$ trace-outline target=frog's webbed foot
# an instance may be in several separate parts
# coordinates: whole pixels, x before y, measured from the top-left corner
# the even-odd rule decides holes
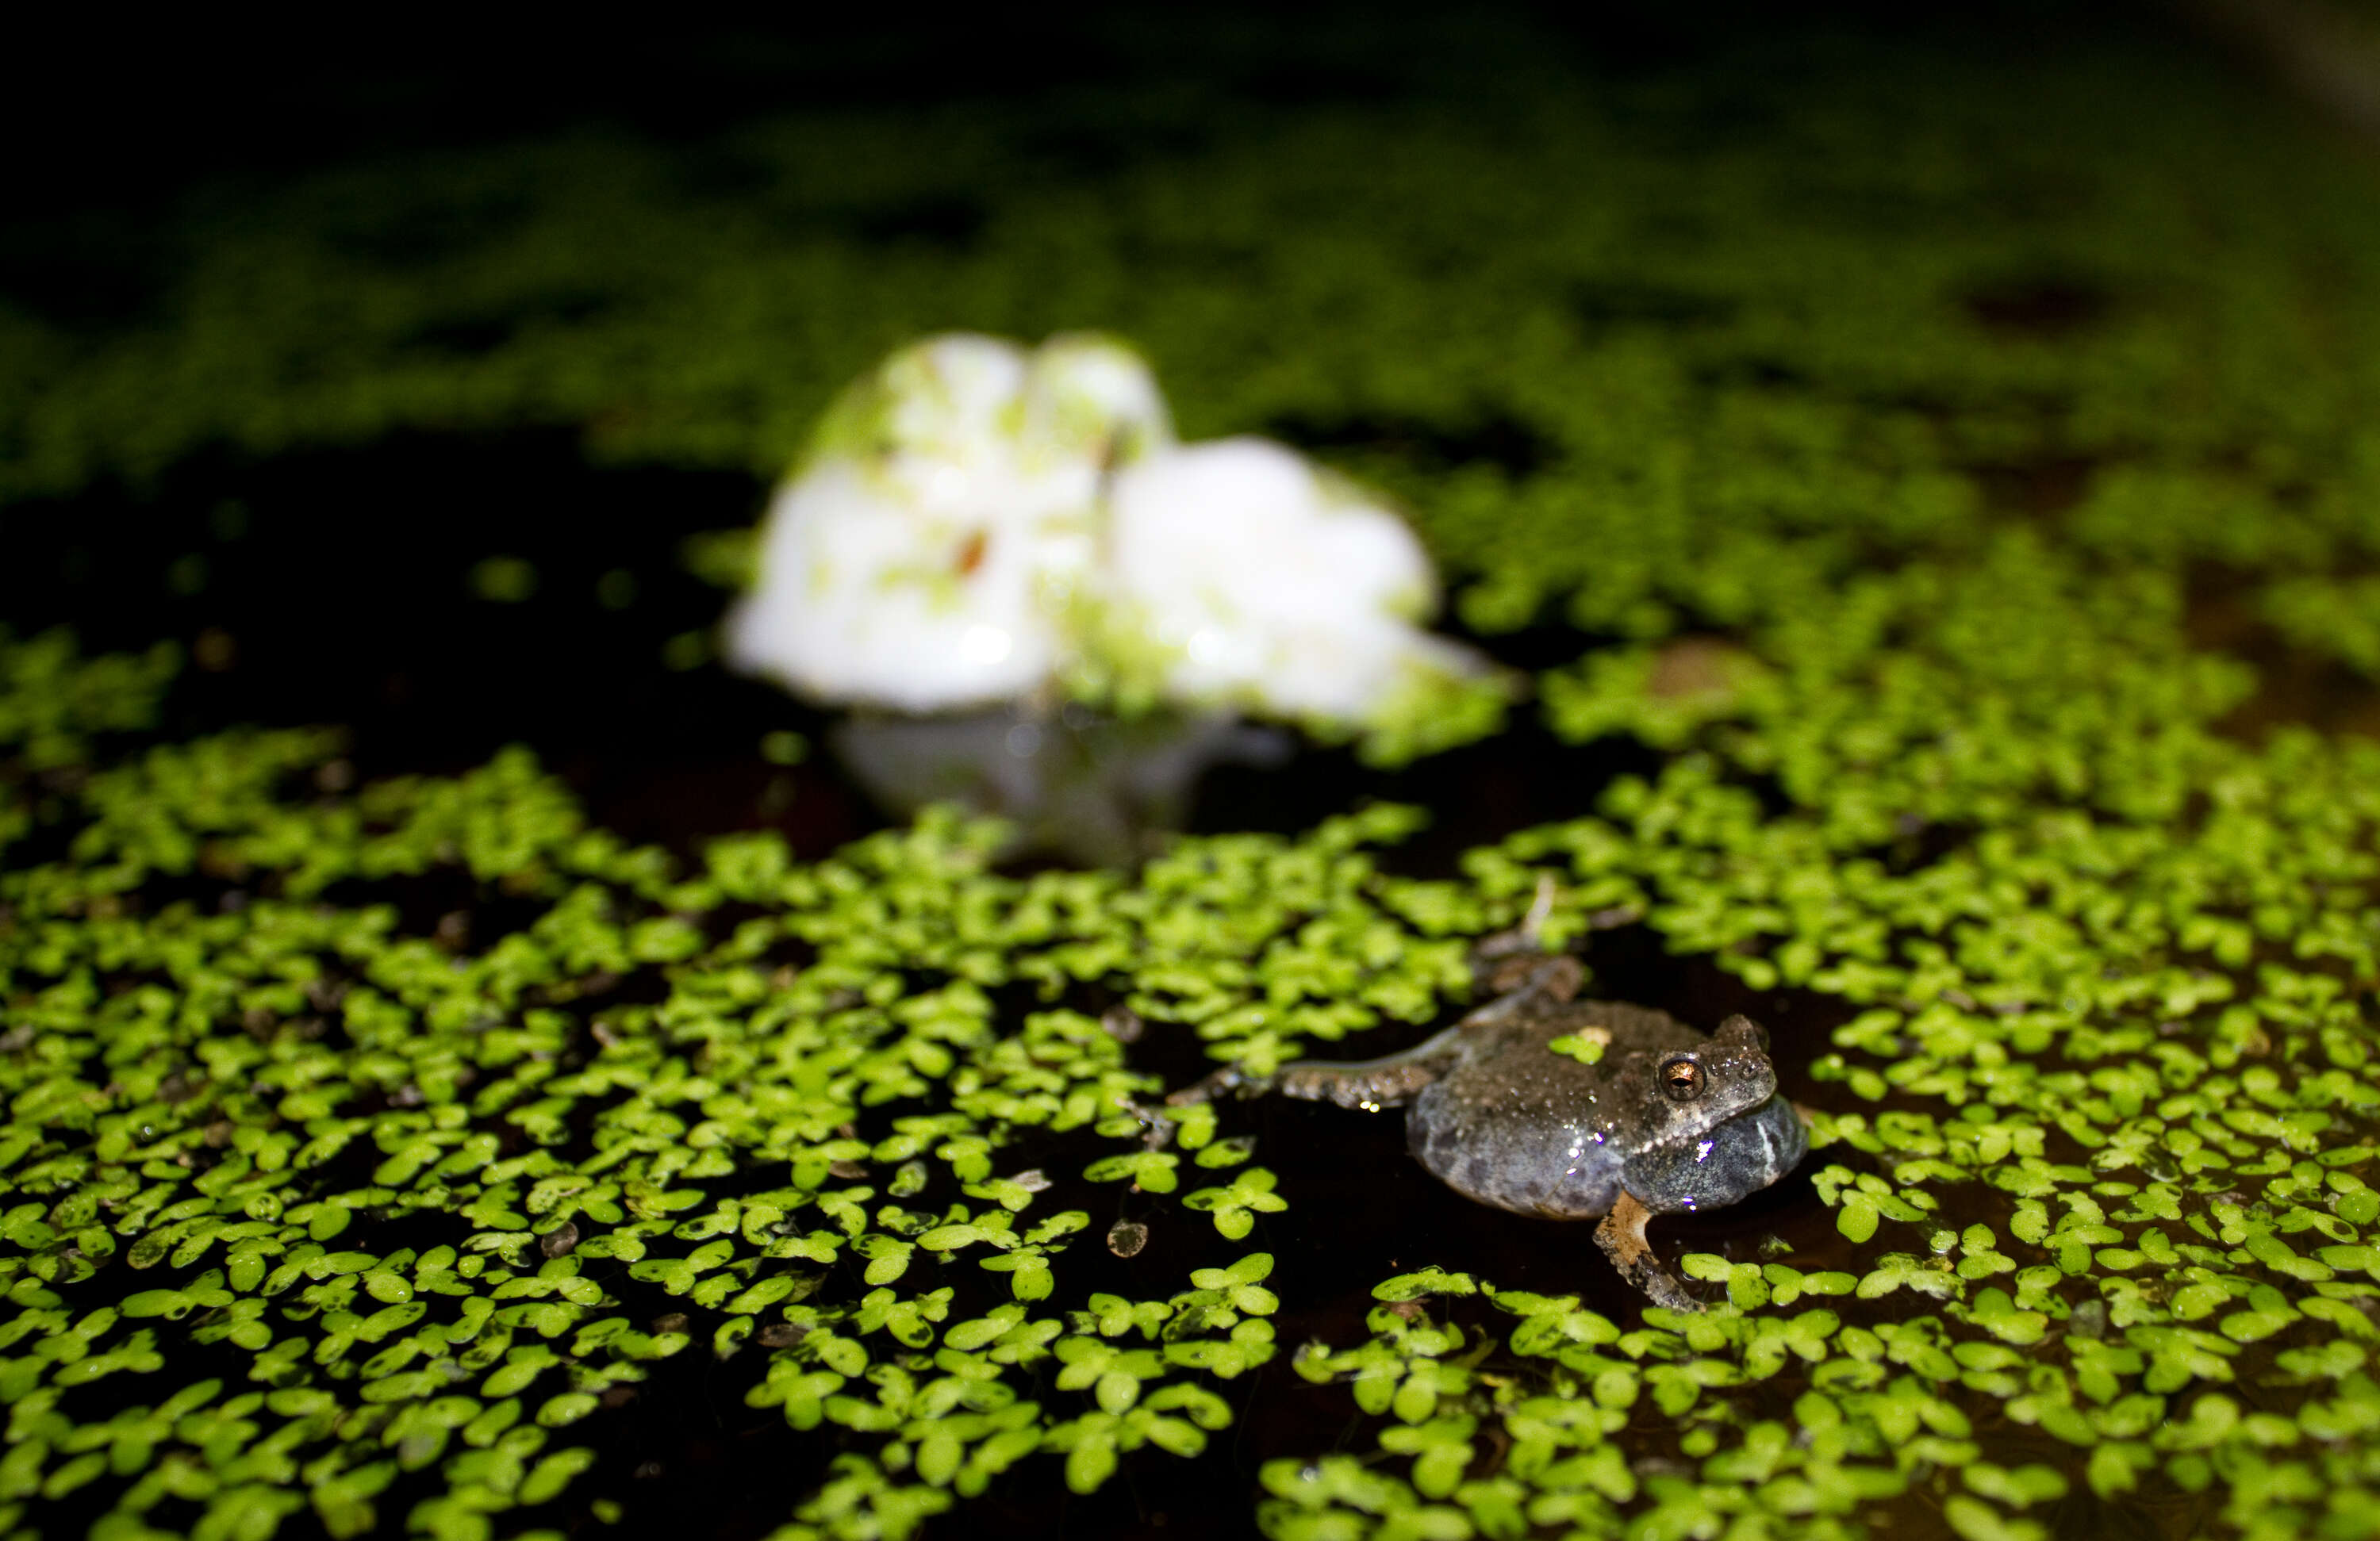
[[[1558,891],[1551,874],[1541,872],[1530,908],[1517,927],[1478,939],[1468,955],[1475,991],[1493,998],[1512,998],[1543,991],[1563,1003],[1573,998],[1584,983],[1584,969],[1575,959],[1563,954],[1548,954],[1543,948],[1542,934],[1545,922],[1549,917]]]
[[[1470,961],[1475,987],[1488,993],[1502,995],[1525,984],[1534,967],[1543,961],[1540,937],[1545,920],[1549,916],[1557,891],[1552,874],[1541,872],[1530,907],[1517,928],[1480,938],[1471,949]]]
[[[1475,965],[1490,963],[1515,955],[1540,952],[1542,925],[1548,916],[1557,889],[1549,874],[1541,876],[1531,906],[1518,926],[1481,937],[1474,944],[1470,954]]]
[[[1651,1245],[1645,1230],[1653,1213],[1632,1195],[1622,1190],[1596,1232],[1596,1239],[1624,1280],[1647,1296],[1655,1304],[1677,1311],[1698,1312],[1705,1309],[1664,1266]]]
[[[1473,1032],[1500,1025],[1517,1013],[1540,1008],[1546,1001],[1565,1004],[1575,998],[1585,982],[1585,970],[1578,959],[1565,953],[1548,957],[1542,955],[1510,960],[1513,965],[1526,965],[1518,970],[1520,977],[1492,1000],[1470,1012],[1451,1030],[1457,1033]]]

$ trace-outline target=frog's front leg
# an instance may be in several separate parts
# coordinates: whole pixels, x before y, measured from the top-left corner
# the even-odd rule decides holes
[[[1666,1268],[1650,1244],[1645,1229],[1654,1213],[1623,1188],[1596,1232],[1596,1239],[1624,1280],[1658,1305],[1677,1311],[1698,1312],[1704,1308]]]

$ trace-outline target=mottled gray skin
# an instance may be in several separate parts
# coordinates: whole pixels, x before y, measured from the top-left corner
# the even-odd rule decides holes
[[[1791,1106],[1778,1096],[1765,1033],[1746,1017],[1733,1017],[1707,1036],[1659,1012],[1613,1001],[1557,1001],[1544,991],[1529,990],[1492,1025],[1458,1026],[1436,1056],[1440,1074],[1415,1098],[1407,1121],[1409,1147],[1425,1168],[1467,1196],[1505,1209],[1566,1219],[1604,1216],[1623,1189],[1656,1214],[1731,1205],[1790,1172],[1806,1152],[1806,1134]],[[1704,1089],[1690,1100],[1675,1100],[1660,1088],[1658,1072],[1683,1058],[1700,1066]],[[1604,1059],[1591,1066],[1547,1047],[1558,1037],[1608,1031]],[[1311,1076],[1319,1067],[1294,1066],[1283,1076]]]
[[[1799,1163],[1808,1148],[1805,1126],[1778,1090],[1764,1029],[1739,1014],[1706,1035],[1660,1012],[1618,1002],[1572,1001],[1581,975],[1573,960],[1555,959],[1537,965],[1525,984],[1414,1050],[1380,1060],[1354,1063],[1297,1062],[1260,1084],[1228,1070],[1175,1098],[1198,1100],[1229,1087],[1267,1090],[1370,1110],[1409,1104],[1408,1146],[1424,1167],[1467,1197],[1509,1210],[1561,1219],[1609,1217],[1597,1236],[1624,1275],[1661,1304],[1691,1309],[1697,1305],[1651,1254],[1642,1229],[1650,1215],[1725,1207],[1779,1180]],[[1605,1041],[1603,1058],[1592,1066],[1548,1047],[1555,1038],[1573,1035]]]

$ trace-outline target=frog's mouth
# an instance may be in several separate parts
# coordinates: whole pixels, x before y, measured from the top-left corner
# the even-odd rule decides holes
[[[1802,1119],[1788,1100],[1774,1092],[1752,1108],[1693,1137],[1653,1147],[1629,1162],[1626,1184],[1647,1207],[1662,1212],[1693,1212],[1733,1204],[1791,1173],[1808,1153],[1808,1135]]]

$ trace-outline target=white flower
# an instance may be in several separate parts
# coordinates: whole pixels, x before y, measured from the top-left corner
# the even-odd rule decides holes
[[[1165,693],[1178,700],[1250,702],[1274,713],[1354,722],[1366,721],[1413,673],[1472,673],[1470,654],[1413,625],[1434,602],[1436,583],[1427,553],[1402,520],[1283,446],[1257,439],[1232,439],[1156,454],[1116,476],[1111,497],[1111,597],[1124,625],[1135,625],[1166,660]]]
[[[1041,686],[1065,656],[1060,620],[1097,551],[1102,479],[1112,463],[1171,441],[1156,383],[1128,349],[1093,338],[1057,338],[1034,355],[997,339],[956,334],[904,349],[845,394],[827,416],[809,460],[774,497],[765,526],[757,587],[727,623],[727,656],[738,668],[772,676],[811,698],[929,711],[1019,697]]]
[[[1032,352],[993,338],[953,334],[902,350],[844,393],[822,421],[812,453],[774,497],[762,539],[758,585],[727,623],[728,659],[816,698],[929,713],[1027,697],[1067,670],[1182,703],[1375,726],[1402,691],[1479,673],[1475,656],[1417,627],[1436,596],[1430,562],[1399,517],[1284,447],[1253,438],[1177,447],[1156,381],[1132,351],[1097,336],[1060,336]]]

